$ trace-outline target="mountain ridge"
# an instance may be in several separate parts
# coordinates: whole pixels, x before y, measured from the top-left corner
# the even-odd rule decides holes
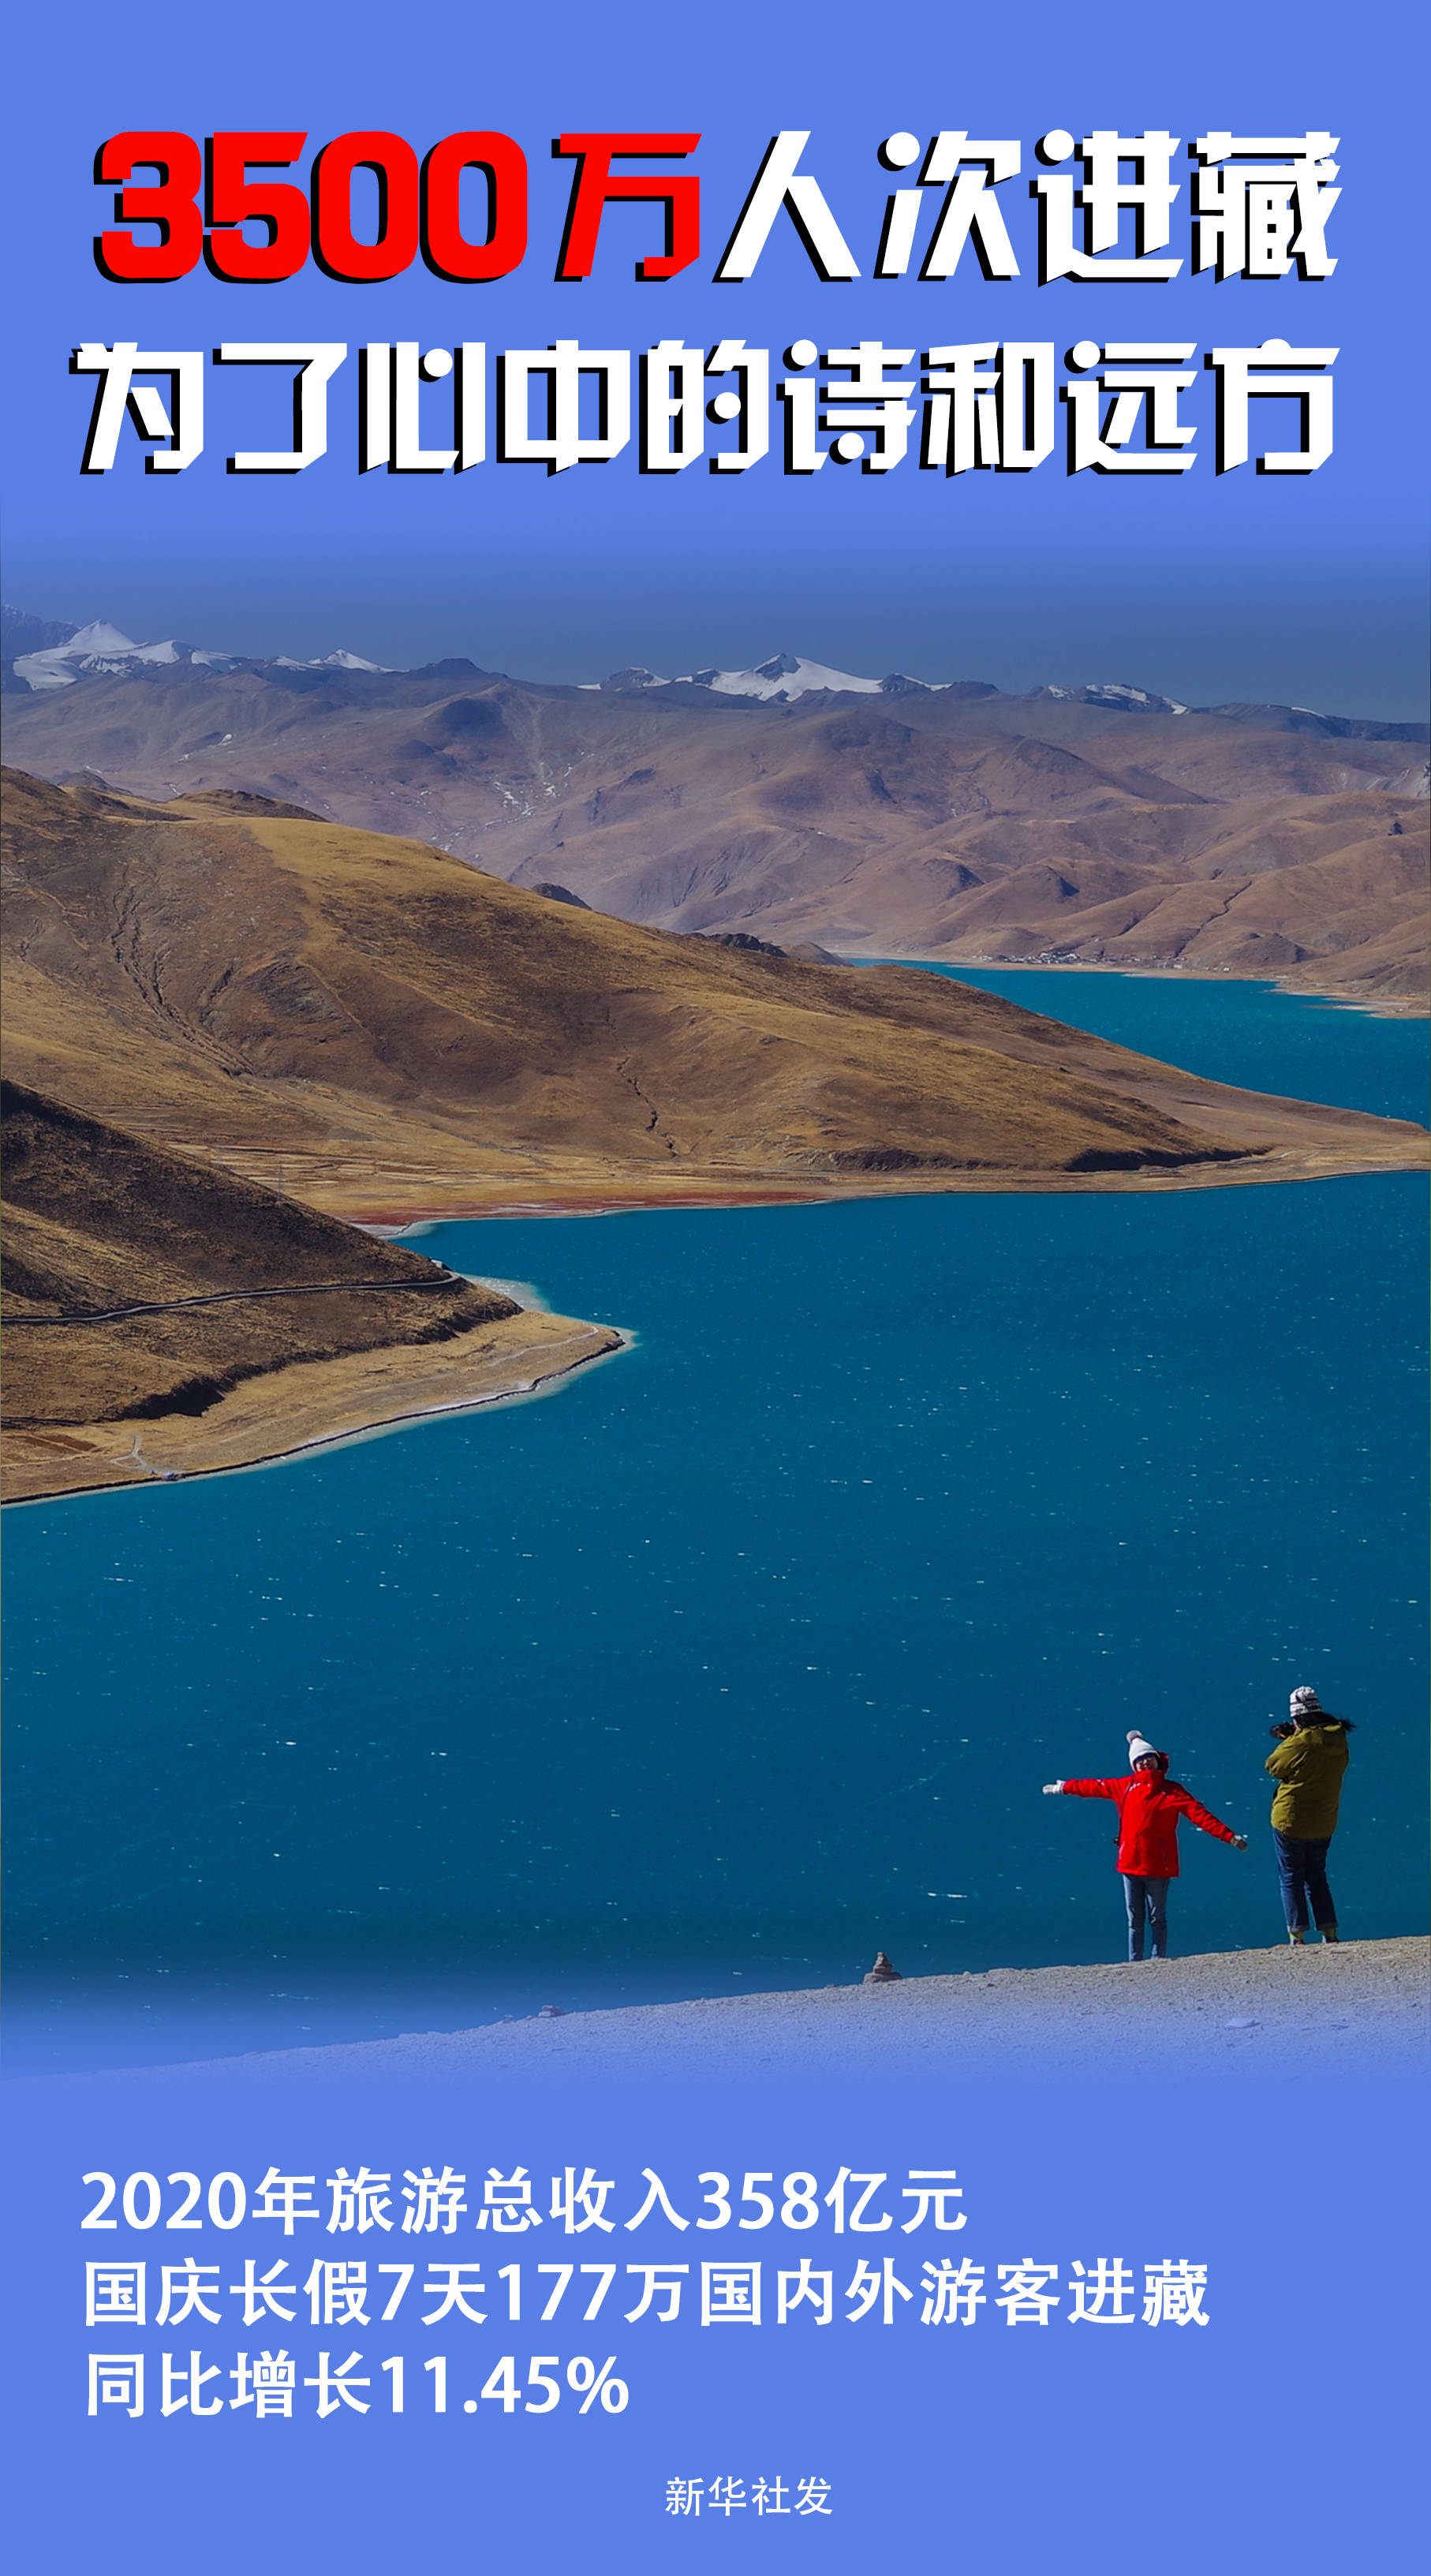
[[[455,658],[405,671],[378,670],[337,655],[310,664],[174,658],[116,667],[112,651],[76,681],[7,698],[9,756],[29,772],[163,800],[218,789],[261,794],[349,826],[405,833],[514,884],[561,883],[588,906],[639,925],[762,939],[863,957],[900,955],[978,964],[1057,962],[1259,976],[1389,1009],[1426,1006],[1426,759],[1415,729],[1288,708],[1185,709],[1121,683],[1008,695],[983,682],[872,684],[847,692],[775,686],[816,668],[785,654],[766,666],[764,697],[628,672],[603,685],[520,682]]]
[[[11,1077],[76,1111],[334,1213],[373,1221],[522,1204],[654,1204],[928,1188],[1170,1186],[1407,1166],[1424,1155],[1420,1130],[1335,1109],[1259,1099],[1143,1059],[975,989],[908,970],[804,963],[767,944],[680,937],[504,883],[422,843],[307,818],[231,790],[161,804],[9,774],[5,799],[6,1056]]]
[[[1431,742],[1431,725],[1386,719],[1346,717],[1298,706],[1229,702],[1199,708],[1126,682],[1040,683],[1024,692],[1000,690],[996,683],[964,679],[930,682],[896,671],[877,679],[843,671],[782,648],[762,663],[739,669],[708,667],[667,679],[641,666],[628,666],[599,681],[519,682],[528,688],[635,693],[690,687],[719,695],[789,704],[808,694],[883,694],[897,696],[1009,697],[1096,705],[1120,712],[1212,715],[1289,730],[1331,729],[1333,738]],[[487,673],[464,657],[412,666],[386,666],[339,646],[320,656],[256,655],[194,647],[175,638],[140,645],[102,617],[80,626],[48,620],[6,602],[0,609],[0,664],[8,682],[12,673],[29,694],[128,666],[160,668],[184,661],[212,669],[342,670],[387,676],[461,670],[505,679],[513,675]]]

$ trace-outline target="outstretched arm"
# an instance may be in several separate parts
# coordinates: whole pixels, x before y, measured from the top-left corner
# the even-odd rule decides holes
[[[1079,1780],[1066,1780],[1057,1784],[1063,1794],[1084,1797],[1117,1800],[1119,1793],[1127,1784],[1123,1779],[1083,1779]]]
[[[1180,1810],[1197,1828],[1240,1849],[1247,1849],[1247,1840],[1219,1819],[1181,1786],[1169,1783],[1169,1792],[1176,1800]]]

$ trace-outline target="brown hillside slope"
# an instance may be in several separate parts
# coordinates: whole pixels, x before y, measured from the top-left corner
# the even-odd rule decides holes
[[[807,697],[790,704],[745,702],[693,687],[581,690],[522,683],[457,662],[397,673],[165,666],[8,700],[11,756],[52,779],[92,769],[127,792],[162,797],[215,788],[259,790],[351,826],[410,833],[525,885],[556,881],[607,913],[668,929],[746,931],[789,947],[809,940],[850,953],[995,960],[1056,950],[1087,962],[1270,976],[1411,1009],[1426,998],[1426,762],[1424,745],[1402,738],[1344,738],[1289,710],[1200,710],[1177,717],[997,692]],[[1269,868],[1291,870],[1269,905],[1250,883]]]
[[[6,1042],[14,1076],[76,1106],[337,1211],[380,1216],[536,1201],[825,1194],[832,1187],[1089,1186],[1270,1177],[1408,1165],[1425,1151],[1421,1131],[1341,1111],[1269,1101],[1198,1081],[969,989],[910,971],[827,968],[643,929],[505,885],[423,845],[196,797],[164,807],[11,777],[7,791]]]
[[[496,1390],[494,1371],[514,1386],[581,1357],[616,1346],[616,1335],[522,1312],[511,1298],[243,1179],[166,1151],[7,1081],[0,1088],[5,1196],[4,1495],[11,1498],[218,1464],[236,1464],[352,1427],[356,1393],[358,1421],[472,1400]],[[90,1322],[61,1320],[138,1303],[165,1309]]]
[[[392,1344],[438,1342],[517,1311],[513,1299],[454,1277],[398,1244],[387,1243],[254,1184],[141,1141],[7,1081],[0,1090],[5,1209],[4,1277],[8,1326],[3,1417],[9,1426],[200,1412],[239,1378],[292,1362]],[[36,1324],[28,1320],[217,1296],[234,1301],[132,1317],[124,1326]],[[234,1293],[293,1287],[305,1294],[246,1298]]]

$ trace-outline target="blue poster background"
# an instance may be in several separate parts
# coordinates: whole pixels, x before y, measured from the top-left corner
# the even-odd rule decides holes
[[[190,16],[176,37],[81,0],[62,25],[34,13],[12,34],[11,184],[27,215],[23,254],[10,254],[10,323],[23,391],[0,424],[9,511],[7,596],[48,616],[111,616],[138,639],[175,635],[236,652],[324,654],[338,643],[387,665],[460,654],[526,678],[593,681],[634,661],[665,674],[752,663],[785,646],[854,672],[981,677],[1008,688],[1114,671],[1191,704],[1283,700],[1357,714],[1419,719],[1425,668],[1424,501],[1404,426],[1423,416],[1427,353],[1417,314],[1424,190],[1417,73],[1426,51],[1416,11],[1378,10],[1370,43],[1331,0],[1194,34],[1172,13],[1146,13],[1134,35],[1038,0],[1007,21],[917,0],[883,17],[852,0],[749,22],[622,1],[482,16],[440,0],[403,28],[369,0],[337,13],[313,0],[251,0],[239,45],[225,23]],[[1189,474],[1066,475],[1059,451],[1035,473],[781,473],[778,452],[747,474],[638,475],[633,456],[566,472],[489,463],[460,478],[356,473],[356,347],[369,339],[534,348],[565,335],[602,349],[741,336],[780,363],[789,342],[1050,340],[1057,350],[1093,338],[1338,347],[1334,457],[1309,477],[1212,472],[1213,381],[1197,356],[1184,416],[1200,426],[1200,462]],[[529,248],[520,268],[489,285],[458,287],[416,262],[388,284],[344,284],[309,265],[273,286],[224,285],[201,265],[173,285],[124,287],[100,276],[91,250],[114,196],[91,181],[97,145],[125,129],[305,131],[299,181],[325,140],[376,126],[425,150],[445,133],[491,127],[520,143],[530,170]],[[211,369],[206,453],[181,476],[145,476],[133,433],[111,473],[79,476],[93,385],[66,372],[75,342],[136,338],[146,347],[206,349],[226,338],[345,341],[328,457],[299,476],[226,476],[227,450],[285,436],[285,396],[264,368]],[[1217,279],[1191,272],[1192,141],[1206,131],[1290,137],[1337,133],[1341,196],[1327,228],[1336,268],[1324,281]],[[1052,128],[1176,136],[1171,283],[1038,283],[1035,145]],[[1021,144],[1022,171],[1000,189],[1021,274],[986,282],[968,249],[948,283],[872,276],[891,178],[876,157],[886,135],[960,127]],[[660,244],[656,209],[608,206],[588,280],[554,281],[574,165],[550,145],[571,130],[700,131],[698,150],[663,167],[701,176],[701,258],[670,281],[637,282],[635,260]],[[809,129],[805,166],[818,177],[862,274],[825,284],[783,215],[747,283],[711,279],[773,133]],[[1286,403],[1258,405],[1269,427],[1295,428]]]
[[[1030,2576],[1052,2564],[1084,2576],[1135,2553],[1177,2576],[1215,2564],[1238,2576],[1285,2563],[1289,2546],[1331,2565],[1382,2564],[1412,2543],[1424,2320],[1423,2090],[1403,2078],[1339,2086],[1235,2078],[1193,2087],[1127,2075],[1100,2084],[863,2086],[355,2087],[141,2082],[27,2086],[6,2159],[8,2440],[18,2464],[8,2515],[16,2566],[131,2571],[425,2567],[613,2570],[757,2563],[855,2571],[880,2564]],[[450,2162],[475,2186],[488,2165],[531,2168],[538,2207],[567,2163],[617,2178],[617,2218],[639,2207],[649,2164],[688,2219],[704,2208],[696,2173],[785,2172],[888,2169],[889,2233],[837,2239],[828,2210],[813,2231],[677,2233],[658,2213],[637,2232],[567,2238],[553,2221],[497,2250],[462,2217],[456,2236],[359,2238],[250,2219],[232,2235],[80,2231],[99,2194],[81,2173],[237,2169],[252,2187],[267,2169],[324,2176],[365,2159],[375,2171]],[[300,2282],[317,2255],[484,2260],[487,2324],[400,2325],[313,2333],[306,2322],[238,2332],[226,2287],[253,2253],[260,2277],[282,2255]],[[497,2264],[762,2257],[769,2311],[760,2328],[624,2322],[621,2273],[607,2323],[506,2321]],[[158,2355],[200,2344],[204,2365],[284,2342],[305,2376],[359,2348],[372,2412],[320,2419],[301,2384],[293,2422],[159,2415]],[[177,2262],[218,2263],[225,2325],[85,2333],[83,2264],[99,2257]],[[1208,2266],[1207,2327],[1068,2325],[1070,2262],[1121,2253],[1133,2267],[1185,2255]],[[566,2393],[550,2419],[463,2405],[503,2352],[588,2354],[628,2381],[630,2406],[614,2418]],[[907,2283],[947,2251],[986,2266],[990,2302],[971,2327],[922,2324],[918,2300],[849,2325],[841,2298],[857,2258],[884,2256]],[[670,2515],[668,2480],[828,2480],[829,2516]],[[85,2416],[86,2351],[140,2348],[152,2357],[144,2418]],[[900,2233],[904,2169],[956,2166],[969,2224],[958,2234]],[[1063,2303],[1046,2326],[1007,2326],[993,2304],[997,2262],[1057,2262]],[[835,2321],[774,2323],[774,2271],[806,2257],[835,2271]],[[420,2361],[435,2349],[449,2356],[449,2412],[437,2418]],[[380,2359],[406,2356],[406,2411],[393,2417]]]

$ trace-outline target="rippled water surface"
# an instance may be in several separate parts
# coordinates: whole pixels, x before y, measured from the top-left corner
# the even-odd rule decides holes
[[[1332,1873],[1345,1928],[1371,1935],[1422,1921],[1424,1185],[1396,1176],[1141,1195],[922,1197],[800,1208],[441,1226],[423,1246],[463,1268],[533,1282],[554,1308],[631,1327],[638,1347],[543,1400],[436,1422],[261,1472],[18,1510],[8,1515],[10,2069],[149,2059],[457,2024],[536,2008],[851,1979],[882,1945],[908,1972],[1117,1956],[1120,1924],[1108,1809],[1041,1799],[1043,1780],[1116,1768],[1134,1722],[1171,1751],[1175,1772],[1255,1842],[1245,1857],[1187,1832],[1173,1946],[1220,1947],[1280,1938],[1262,1766],[1269,1717],[1304,1679],[1360,1724]],[[1427,1030],[1248,987],[1044,973],[970,979],[1216,1078],[1408,1116],[1424,1115]]]

